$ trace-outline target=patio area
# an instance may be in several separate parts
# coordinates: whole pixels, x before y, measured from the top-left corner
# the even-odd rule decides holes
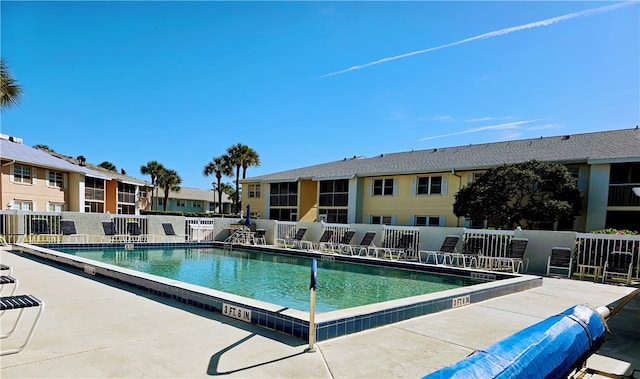
[[[46,377],[176,377],[195,378],[217,376],[252,378],[338,378],[383,377],[417,378],[463,359],[476,349],[480,349],[576,304],[587,303],[596,306],[614,303],[635,288],[599,284],[592,281],[545,278],[543,286],[530,290],[318,343],[315,352],[305,352],[309,345],[304,341],[259,328],[246,323],[112,283],[87,278],[1,250],[1,262],[14,268],[13,275],[20,280],[19,294],[35,294],[47,303],[45,312],[31,343],[20,353],[1,357],[0,376],[4,378]],[[640,370],[640,342],[632,327],[637,324],[640,299],[636,299],[610,321],[611,333],[600,354],[629,362],[633,368]],[[20,335],[1,341],[4,350],[15,337],[21,343]],[[24,326],[30,323],[32,314],[25,314]]]

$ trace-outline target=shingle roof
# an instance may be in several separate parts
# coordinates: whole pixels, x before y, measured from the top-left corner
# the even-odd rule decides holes
[[[14,160],[19,163],[22,163],[70,172],[75,172],[82,173],[87,176],[102,179],[111,179],[110,177],[102,173],[89,168],[73,164],[63,159],[53,156],[46,152],[20,143],[10,141],[0,138],[0,158],[8,160]]]
[[[629,162],[640,162],[640,130],[637,128],[629,129],[558,136],[461,146],[385,154],[369,158],[348,158],[338,161],[284,171],[276,173],[247,178],[241,182],[263,181],[267,182],[286,181],[296,181],[303,178],[322,179],[360,177],[372,176],[450,171],[451,169],[462,170],[484,169],[502,164],[518,163],[534,159],[547,162],[566,163],[600,163],[620,161]]]

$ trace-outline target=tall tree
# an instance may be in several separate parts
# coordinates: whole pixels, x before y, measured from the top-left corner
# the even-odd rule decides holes
[[[5,108],[9,108],[18,104],[22,93],[22,88],[12,76],[10,75],[8,67],[6,64],[4,59],[0,58],[0,110]]]
[[[475,220],[487,220],[490,227],[503,228],[513,228],[525,222],[529,228],[535,228],[542,223],[554,222],[563,219],[570,219],[580,214],[582,206],[582,200],[575,181],[564,165],[542,162],[533,160],[527,162],[498,166],[490,169],[469,185],[461,189],[455,196],[455,201],[453,207],[454,214],[458,217],[468,217]]]
[[[163,188],[164,194],[164,199],[163,208],[165,212],[167,210],[169,193],[170,191],[179,192],[181,188],[180,187],[182,180],[178,174],[175,170],[167,169],[163,169],[158,175],[158,185]]]
[[[240,168],[243,168],[243,179],[246,175],[246,168],[250,166],[256,166],[260,163],[258,154],[250,147],[241,143],[238,143],[231,146],[227,149],[227,158],[232,165],[236,167],[235,182],[236,189],[234,198],[235,200],[235,212],[238,213],[240,205],[238,196],[240,192],[239,190]]]
[[[117,172],[117,168],[116,167],[113,163],[106,161],[101,162],[98,166],[111,171]]]
[[[203,173],[204,176],[215,175],[217,181],[216,184],[215,189],[218,195],[218,212],[222,213],[222,197],[223,189],[222,185],[221,180],[223,176],[229,176],[233,175],[233,171],[228,161],[223,155],[219,157],[215,157],[211,162],[204,166]]]
[[[159,173],[164,169],[163,165],[155,160],[151,160],[153,161],[148,161],[146,165],[141,166],[140,170],[143,175],[150,175],[151,179],[151,183],[155,191],[155,193],[153,196],[154,199],[157,199],[157,187],[156,186]],[[157,200],[156,201],[156,205],[153,206],[154,209],[157,208]]]

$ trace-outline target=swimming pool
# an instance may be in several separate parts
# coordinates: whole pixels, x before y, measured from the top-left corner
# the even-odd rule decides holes
[[[437,266],[411,262],[396,261],[276,248],[272,246],[248,246],[246,250],[268,254],[274,259],[284,261],[294,258],[317,258],[320,267],[327,261],[364,264],[376,267],[383,266],[412,272],[445,274],[486,282],[424,294],[319,313],[315,317],[315,340],[320,341],[381,326],[424,315],[471,304],[497,297],[542,286],[542,277]],[[311,329],[309,312],[244,296],[143,272],[66,253],[57,250],[82,247],[86,255],[92,249],[101,251],[108,248],[115,248],[124,251],[132,247],[136,248],[139,244],[48,244],[34,245],[18,243],[13,245],[12,252],[83,275],[119,282],[150,294],[171,299],[231,318],[307,340]],[[197,249],[221,248],[223,243],[145,243],[140,245],[148,248],[193,247],[194,264],[210,253],[199,253]],[[233,266],[232,270],[241,273],[256,262],[245,259]],[[303,268],[304,277],[300,279],[308,297],[310,267]],[[350,291],[355,289],[342,287],[342,297],[351,296]],[[320,271],[318,277],[319,284],[318,295],[324,290]],[[118,259],[123,262],[132,259],[126,254],[119,254]],[[154,260],[142,260],[140,264],[155,264]],[[248,254],[248,251],[238,251],[234,249],[232,254]],[[179,271],[180,264],[175,263],[173,269]],[[354,275],[349,271],[345,271],[344,275]]]
[[[113,265],[209,288],[303,311],[309,311],[309,277],[312,257],[287,256],[266,252],[234,249],[230,251],[219,248],[172,247],[152,248],[137,247],[134,251],[121,248],[87,249],[56,249],[65,253]],[[318,283],[316,305],[316,312],[327,312],[399,299],[487,282],[483,279],[439,274],[330,260],[321,260],[318,264]]]

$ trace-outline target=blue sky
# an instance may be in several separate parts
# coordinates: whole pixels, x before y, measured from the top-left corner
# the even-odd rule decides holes
[[[21,137],[26,145],[44,144],[63,155],[85,155],[90,163],[109,161],[132,176],[147,180],[140,172],[140,166],[153,159],[178,172],[185,186],[209,189],[214,178],[201,175],[204,165],[237,142],[249,145],[259,153],[262,165],[248,170],[249,177],[357,156],[369,156],[394,152],[635,127],[640,121],[640,2],[200,2],[3,2],[1,6],[1,54],[25,92],[18,107],[2,111],[1,133]]]

